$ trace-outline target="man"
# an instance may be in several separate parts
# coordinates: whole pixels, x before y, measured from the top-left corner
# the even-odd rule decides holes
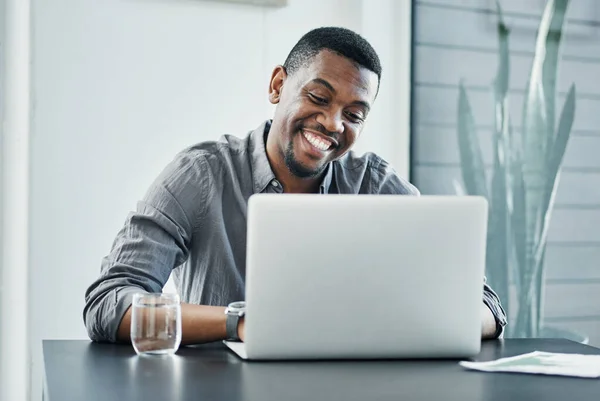
[[[360,134],[377,95],[381,74],[380,59],[367,41],[352,31],[340,28],[320,28],[307,33],[292,49],[283,66],[277,66],[272,73],[268,94],[270,102],[277,105],[273,120],[265,122],[243,139],[228,135],[215,142],[201,143],[181,152],[158,177],[119,233],[108,256],[103,259],[100,277],[87,289],[84,319],[90,338],[97,341],[129,341],[132,294],[140,291],[161,292],[172,271],[182,300],[182,340],[183,344],[207,342],[235,337],[244,338],[244,319],[236,319],[235,336],[226,327],[225,305],[244,299],[247,200],[254,193],[345,193],[419,195],[418,190],[395,173],[388,163],[371,153],[359,157],[349,151]],[[484,282],[482,309],[482,338],[498,337],[506,323],[505,314],[495,293]]]

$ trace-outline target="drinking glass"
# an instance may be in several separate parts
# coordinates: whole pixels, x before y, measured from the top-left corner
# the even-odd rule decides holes
[[[170,355],[175,354],[179,347],[181,342],[182,331],[181,322],[181,308],[179,296],[176,294],[160,293],[136,293],[133,298],[130,334],[132,343],[135,350],[138,355]]]

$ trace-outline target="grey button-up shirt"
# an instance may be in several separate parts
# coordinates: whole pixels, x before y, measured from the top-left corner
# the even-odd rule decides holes
[[[183,151],[166,167],[128,218],[114,241],[111,252],[102,261],[100,277],[87,289],[85,296],[84,320],[90,339],[98,341],[115,341],[120,321],[132,302],[132,295],[137,292],[161,292],[171,273],[183,302],[207,305],[224,306],[231,302],[244,299],[247,203],[251,195],[264,192],[279,193],[284,192],[270,167],[265,148],[265,140],[270,128],[270,121],[266,121],[245,137],[225,136],[218,141],[201,143]],[[359,157],[351,152],[330,164],[320,186],[320,193],[419,195],[416,188],[398,176],[388,163],[370,152]],[[483,287],[483,301],[489,306],[496,318],[499,334],[506,322],[505,314],[495,293],[484,282]]]

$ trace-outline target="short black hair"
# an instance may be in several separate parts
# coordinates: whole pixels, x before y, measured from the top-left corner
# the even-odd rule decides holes
[[[291,50],[283,66],[290,75],[302,67],[306,65],[322,50],[327,49],[347,58],[361,66],[373,72],[377,75],[379,83],[381,77],[382,69],[379,57],[368,41],[358,34],[348,29],[339,27],[322,27],[310,31],[303,36],[301,38]]]

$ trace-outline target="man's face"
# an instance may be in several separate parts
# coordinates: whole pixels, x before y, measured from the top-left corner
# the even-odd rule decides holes
[[[341,157],[350,150],[361,132],[377,91],[378,79],[376,74],[331,51],[323,50],[313,58],[309,64],[288,75],[282,67],[275,68],[271,82],[270,93],[270,101],[277,104],[271,132],[278,136],[270,139],[275,141],[276,149],[284,159],[287,167],[294,175],[303,178],[316,177],[324,171],[328,163]]]

